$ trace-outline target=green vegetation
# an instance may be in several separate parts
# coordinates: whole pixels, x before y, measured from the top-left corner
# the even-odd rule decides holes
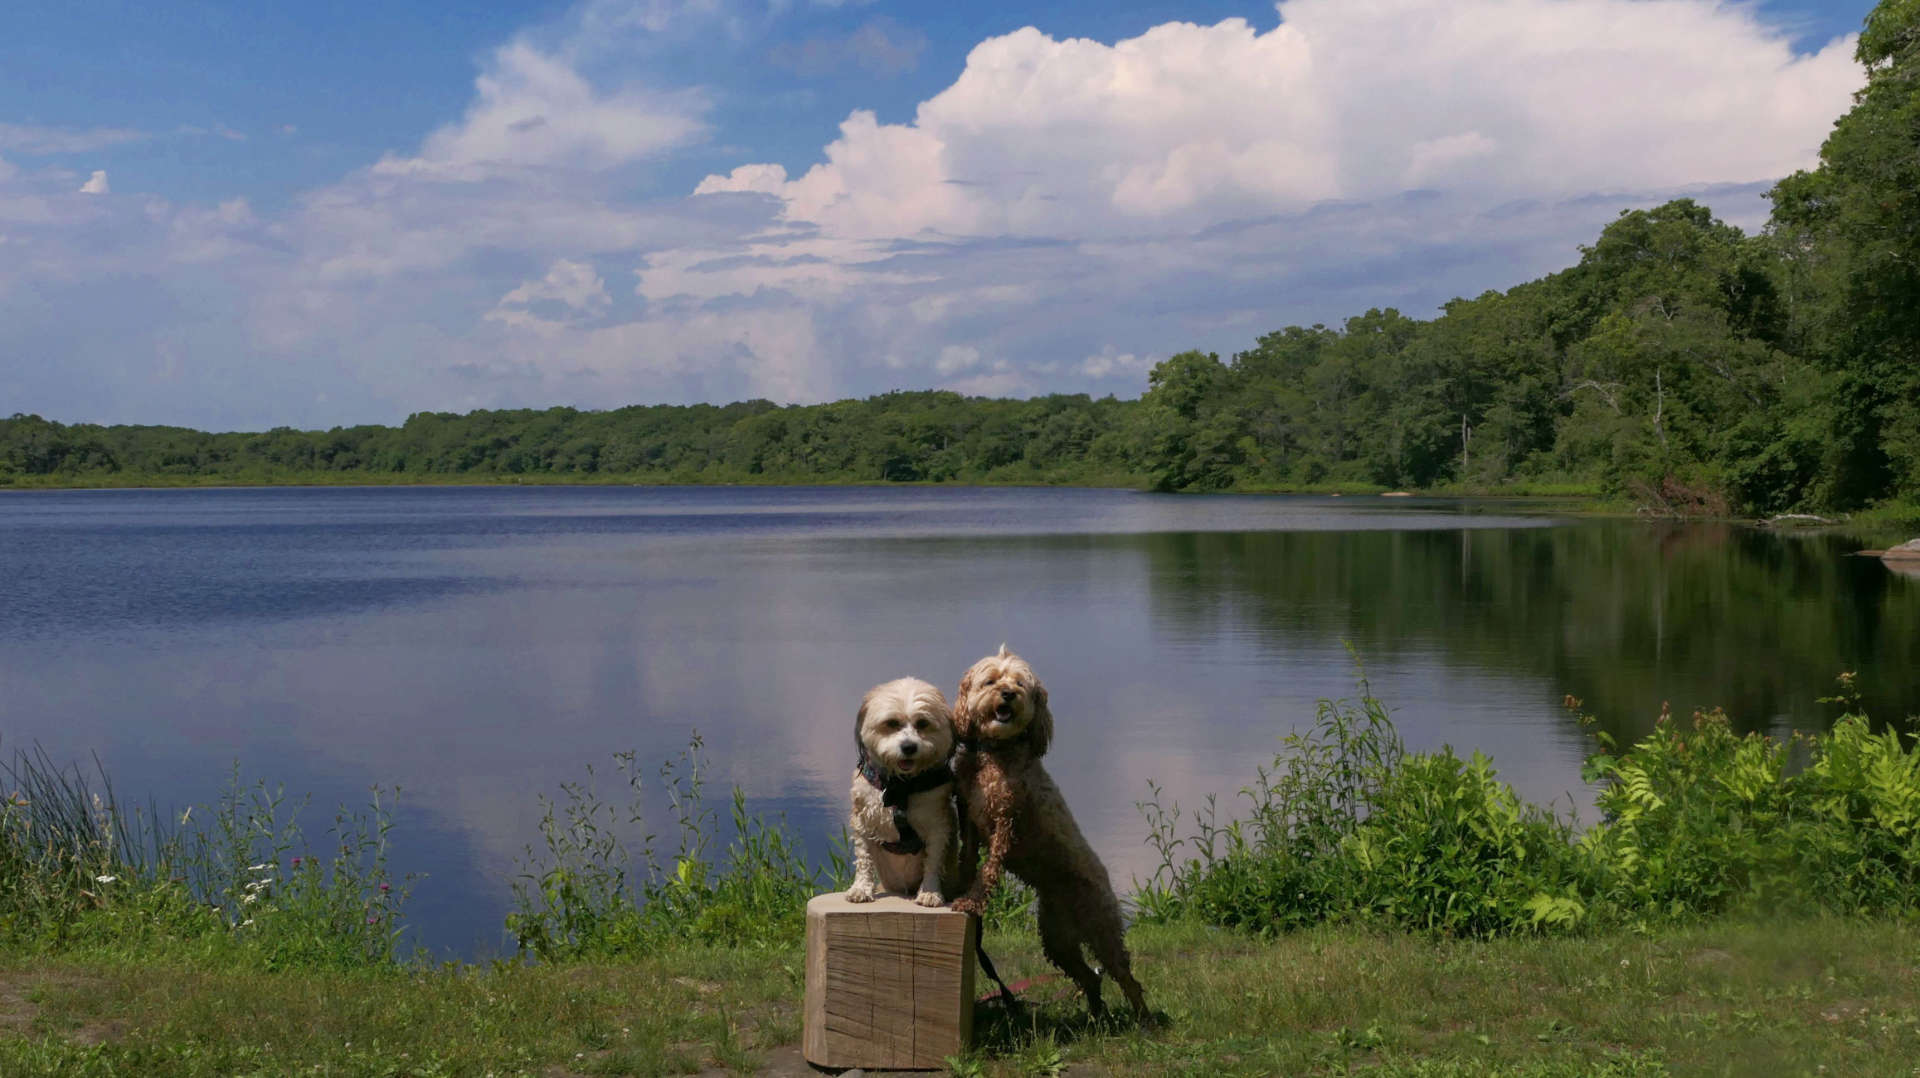
[[[1684,1075],[1910,1075],[1920,1038],[1920,934],[1911,923],[1817,919],[1687,926],[1656,933],[1440,941],[1346,928],[1316,928],[1270,940],[1189,925],[1137,927],[1129,938],[1152,1001],[1169,1019],[1161,1030],[1087,1026],[1078,994],[1057,979],[1024,990],[1035,1017],[1026,1025],[986,1021],[977,1047],[951,1073],[1005,1078],[1070,1074],[1571,1078]],[[797,947],[787,952],[683,946],[614,963],[267,973],[200,962],[69,955],[29,962],[0,954],[0,1073],[18,1077],[134,1075],[174,1078],[307,1074],[354,1076],[566,1076],[808,1072],[799,1059],[801,968]],[[1049,972],[1029,932],[988,937],[1001,971],[1017,981]]]
[[[1911,0],[1883,0],[1868,17],[1856,51],[1869,79],[1822,148],[1820,167],[1781,180],[1766,229],[1748,237],[1688,198],[1620,215],[1569,269],[1504,291],[1453,301],[1432,321],[1374,309],[1336,326],[1284,327],[1228,359],[1187,351],[1158,364],[1140,401],[1058,395],[1017,402],[913,391],[804,407],[768,403],[414,414],[403,425],[215,434],[170,427],[65,425],[24,414],[0,422],[0,485],[41,486],[228,483],[431,482],[851,483],[932,482],[1146,485],[1165,490],[1373,490],[1403,488],[1482,492],[1563,491],[1600,495],[1661,515],[1711,515],[1880,507],[1882,523],[1912,521],[1920,474],[1920,25]]]
[[[0,948],[15,955],[104,949],[211,957],[268,970],[291,968],[351,969],[393,964],[411,878],[392,879],[385,856],[393,796],[376,789],[364,811],[339,810],[318,853],[306,844],[297,822],[298,810],[279,790],[234,780],[211,807],[186,809],[177,821],[146,809],[122,807],[102,774],[97,791],[77,768],[59,768],[37,751],[0,766],[6,799],[0,802]]]
[[[1243,793],[1245,811],[1224,824],[1213,800],[1194,815],[1187,834],[1177,806],[1142,803],[1162,865],[1135,897],[1145,917],[1162,923],[1190,920],[1270,934],[1333,921],[1453,937],[1628,927],[1640,930],[1714,915],[1807,914],[1909,916],[1920,912],[1920,745],[1892,730],[1874,732],[1865,716],[1850,711],[1822,735],[1797,735],[1786,744],[1757,733],[1736,735],[1722,712],[1697,713],[1688,725],[1664,715],[1651,734],[1619,753],[1599,751],[1587,763],[1602,821],[1588,828],[1521,801],[1482,754],[1405,753],[1381,702],[1365,691],[1358,701],[1322,701],[1314,728],[1288,736],[1283,750]],[[1841,702],[1858,704],[1846,674]]]
[[[1165,1029],[1088,1022],[1077,995],[1039,956],[1023,893],[1014,892],[989,916],[990,944],[1033,1006],[1020,1020],[991,1009],[957,1074],[1053,1074],[1069,1063],[1128,1073],[1374,1073],[1382,1075],[1786,1073],[1823,1064],[1849,1074],[1907,1074],[1920,1039],[1920,746],[1855,714],[1789,744],[1735,734],[1717,713],[1661,725],[1617,752],[1603,732],[1590,763],[1605,820],[1583,830],[1517,798],[1483,756],[1409,752],[1364,683],[1359,701],[1323,701],[1314,728],[1294,736],[1246,790],[1246,812],[1226,822],[1210,800],[1187,835],[1179,808],[1142,804],[1164,865],[1134,896],[1143,920],[1132,940]],[[529,851],[513,925],[523,954],[482,967],[396,958],[392,944],[404,897],[384,865],[389,803],[337,816],[323,857],[308,852],[279,793],[235,781],[214,806],[161,825],[38,754],[16,756],[0,821],[0,1066],[5,1074],[656,1074],[798,1066],[801,909],[805,896],[845,878],[845,862],[806,866],[781,820],[755,818],[735,790],[730,846],[714,855],[717,814],[704,803],[700,742],[658,770],[673,826],[672,852],[645,837],[636,856],[624,836],[648,834],[633,756],[615,757],[626,804],[607,803],[588,778],[544,806],[541,848]]]

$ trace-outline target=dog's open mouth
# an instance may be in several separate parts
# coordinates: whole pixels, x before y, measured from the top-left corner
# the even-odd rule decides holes
[[[1013,710],[1010,704],[1003,702],[996,707],[993,713],[992,721],[996,724],[1005,724],[1011,722],[1013,718]]]

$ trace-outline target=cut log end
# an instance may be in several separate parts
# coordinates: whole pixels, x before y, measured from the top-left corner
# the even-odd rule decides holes
[[[948,1057],[962,1053],[971,1041],[974,987],[973,954],[976,925],[972,918],[944,907],[928,908],[900,896],[883,895],[869,902],[851,903],[839,891],[810,899],[806,914],[806,975],[803,1054],[810,1063],[827,1068],[941,1069]]]

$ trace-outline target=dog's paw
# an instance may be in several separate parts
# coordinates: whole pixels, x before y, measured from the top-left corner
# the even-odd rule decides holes
[[[855,903],[862,903],[872,901],[874,897],[874,890],[870,884],[856,883],[845,892],[847,901]]]
[[[943,897],[938,890],[923,890],[918,893],[914,900],[917,904],[927,907],[937,907],[943,904]]]
[[[949,907],[952,911],[975,916],[982,915],[984,908],[984,903],[979,900],[969,897],[963,897],[952,902]]]

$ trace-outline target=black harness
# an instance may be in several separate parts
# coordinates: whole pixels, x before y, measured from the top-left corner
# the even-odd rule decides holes
[[[891,809],[893,823],[898,837],[896,841],[881,843],[881,848],[893,854],[912,855],[925,851],[925,842],[912,826],[908,817],[907,804],[911,796],[951,782],[954,778],[950,761],[927,771],[912,775],[899,775],[884,770],[868,754],[862,742],[859,751],[859,775],[882,792],[882,805]],[[983,945],[984,925],[975,917],[975,950],[983,971],[999,987],[1002,1004],[1012,1012],[1019,1013],[1020,1000],[999,976]],[[977,751],[992,751],[969,740],[963,743]]]
[[[925,842],[912,826],[908,817],[907,804],[910,796],[953,782],[950,764],[946,763],[926,771],[910,775],[901,775],[888,772],[862,750],[859,765],[859,774],[882,792],[882,805],[891,809],[892,820],[898,836],[897,840],[880,844],[890,853],[908,855],[917,854],[925,851]]]

